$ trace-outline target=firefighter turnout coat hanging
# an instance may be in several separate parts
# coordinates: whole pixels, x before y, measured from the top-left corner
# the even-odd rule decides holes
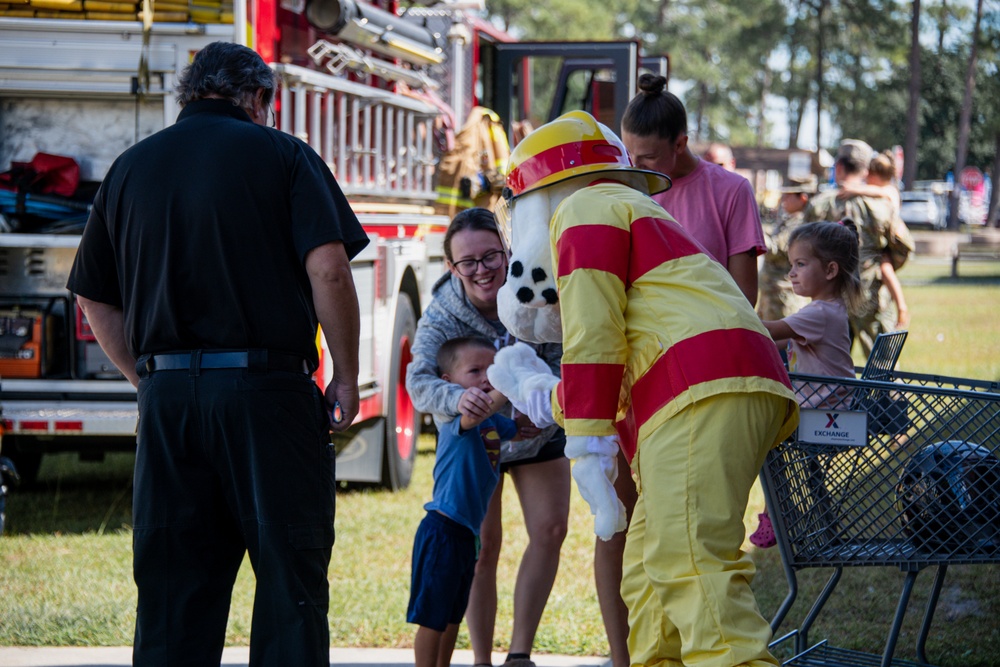
[[[504,170],[509,154],[508,141],[500,118],[494,111],[477,106],[472,108],[469,117],[455,139],[455,147],[442,157],[438,167],[435,212],[451,216],[464,209],[479,206],[491,209],[504,185]]]

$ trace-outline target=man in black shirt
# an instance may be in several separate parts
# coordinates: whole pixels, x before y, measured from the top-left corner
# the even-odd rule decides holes
[[[251,666],[329,665],[328,569],[334,537],[335,454],[329,443],[330,409],[340,405],[335,430],[347,429],[358,412],[359,308],[349,262],[369,241],[325,163],[306,143],[266,126],[276,85],[272,71],[254,51],[242,46],[217,41],[200,51],[178,81],[180,114],[176,123],[129,148],[113,164],[96,197],[68,283],[107,354],[138,390],[139,423],[133,510],[134,576],[138,590],[134,665],[220,664],[233,584],[247,551],[257,577],[250,653]],[[310,377],[319,360],[314,340],[320,324],[333,360],[333,378],[323,396]]]

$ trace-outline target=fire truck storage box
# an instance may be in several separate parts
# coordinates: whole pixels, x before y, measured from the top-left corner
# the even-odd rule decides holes
[[[42,338],[46,320],[42,312],[34,310],[23,310],[12,308],[0,308],[0,378],[37,378],[41,376],[43,352],[44,348]]]
[[[77,340],[77,362],[76,367],[77,377],[88,379],[120,378],[124,377],[114,365],[96,341],[87,341]]]

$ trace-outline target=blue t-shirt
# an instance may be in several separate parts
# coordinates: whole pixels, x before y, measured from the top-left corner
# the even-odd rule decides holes
[[[429,511],[439,511],[478,535],[492,494],[499,480],[499,469],[501,442],[513,438],[517,431],[514,421],[501,415],[493,415],[472,429],[460,433],[461,416],[443,425],[439,433],[433,475],[434,479],[433,498],[424,508]]]

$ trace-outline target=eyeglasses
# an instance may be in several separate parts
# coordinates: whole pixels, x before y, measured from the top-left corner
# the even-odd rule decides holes
[[[480,262],[486,270],[494,270],[500,268],[503,264],[506,258],[505,252],[501,250],[495,250],[485,254],[481,259],[467,259],[455,262],[451,265],[464,277],[471,277],[477,272]]]

